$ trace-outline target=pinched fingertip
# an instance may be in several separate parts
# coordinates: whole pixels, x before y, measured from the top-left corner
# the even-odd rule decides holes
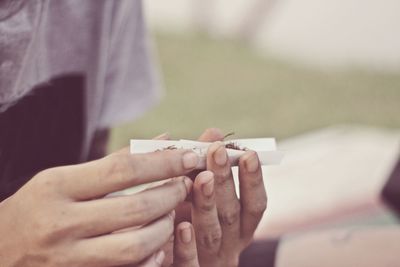
[[[214,191],[214,176],[213,172],[209,171],[204,171],[197,175],[194,186],[196,191],[200,191],[205,197],[211,197]]]
[[[247,172],[251,173],[255,173],[259,169],[260,165],[259,159],[257,153],[254,151],[246,151],[246,153],[242,156],[240,157],[239,161],[239,165],[244,168]]]

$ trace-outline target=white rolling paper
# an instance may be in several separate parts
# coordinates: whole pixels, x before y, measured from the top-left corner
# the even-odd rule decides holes
[[[227,152],[232,166],[237,166],[239,157],[244,154],[248,150],[252,150],[256,152],[262,165],[275,165],[280,163],[283,157],[283,152],[277,150],[276,143],[274,138],[253,138],[251,139],[236,139],[225,141],[224,142],[227,147]],[[197,169],[205,169],[207,149],[211,143],[188,140],[148,140],[134,139],[130,141],[130,153],[146,153],[160,151],[167,149],[190,149],[199,155],[201,159]]]
[[[283,152],[277,150],[276,142],[274,138],[256,138],[252,139],[237,139],[224,141],[225,145],[227,145],[236,148],[236,149],[227,148],[227,152],[232,166],[237,166],[239,157],[244,154],[248,150],[252,150],[257,153],[262,165],[278,165],[282,160],[283,156]],[[132,154],[137,153],[147,153],[165,150],[166,149],[191,149],[200,156],[200,161],[197,169],[201,170],[206,169],[206,156],[207,150],[211,143],[188,140],[152,140],[134,139],[130,141],[130,151]],[[150,185],[149,184],[137,186],[121,191],[110,194],[106,197],[134,194],[143,190]],[[150,183],[153,185],[158,183]]]

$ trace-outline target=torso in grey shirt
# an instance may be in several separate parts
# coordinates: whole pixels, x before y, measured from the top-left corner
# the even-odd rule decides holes
[[[31,94],[34,87],[47,82],[52,78],[66,74],[84,73],[86,80],[86,131],[85,135],[86,147],[96,129],[108,127],[134,118],[142,114],[159,96],[159,80],[152,61],[147,34],[142,15],[142,4],[140,0],[84,0],[0,0],[0,112],[5,110],[27,94]]]

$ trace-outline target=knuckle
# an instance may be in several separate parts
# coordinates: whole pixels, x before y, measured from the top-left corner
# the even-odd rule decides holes
[[[40,192],[40,199],[50,199],[55,197],[59,194],[61,189],[64,188],[63,182],[66,181],[64,172],[59,168],[53,168],[51,169],[43,170],[32,178],[29,182],[30,185],[35,192]]]
[[[52,222],[48,224],[47,233],[46,237],[47,236],[49,240],[53,239],[54,238],[58,238],[65,235],[68,230],[68,227],[65,222],[61,222],[60,220],[55,220],[57,221],[52,221]]]
[[[117,154],[119,153],[111,155],[108,157],[108,162],[106,171],[104,173],[105,178],[109,179],[122,180],[126,179],[127,176],[134,178],[135,176],[135,172],[136,168],[133,165],[133,161],[131,161],[129,156],[124,154]]]
[[[212,211],[214,208],[215,204],[211,202],[207,201],[205,202],[200,204],[200,209],[205,212],[207,212],[207,213]]]
[[[178,161],[177,153],[182,153],[175,150],[170,150],[168,151],[164,151],[162,152],[164,157],[165,157],[165,162],[168,164],[163,165],[165,168],[165,170],[169,177],[173,177],[176,176],[181,175],[184,169],[183,164],[179,159]]]
[[[201,211],[205,213],[209,213],[213,211],[216,206],[215,199],[213,198],[208,198],[206,199],[201,200],[203,201],[198,201],[197,205],[195,206],[198,206],[200,210]]]
[[[36,231],[41,234],[43,244],[52,244],[67,236],[71,236],[78,228],[79,230],[79,225],[74,222],[74,220],[67,218],[70,217],[66,212],[60,212],[56,219],[52,218],[42,218],[36,225]]]
[[[60,168],[50,168],[52,169],[47,169],[40,172],[35,176],[35,179],[36,185],[40,186],[44,189],[51,187],[57,186],[62,178],[63,174]]]
[[[248,213],[252,216],[254,217],[258,217],[262,216],[267,208],[267,201],[265,200],[261,201],[258,201],[250,206],[248,209]]]
[[[262,176],[258,176],[258,177],[251,179],[246,180],[251,188],[258,189],[256,188],[264,187],[264,183],[263,178]]]
[[[238,202],[236,202],[231,208],[224,211],[219,214],[219,219],[221,224],[229,226],[234,224],[238,222],[240,217],[240,206]]]
[[[222,239],[222,232],[220,228],[219,228],[216,227],[211,230],[207,232],[202,234],[199,238],[199,245],[204,248],[210,250],[214,250],[218,249]]]
[[[140,195],[134,195],[130,197],[132,201],[128,201],[124,202],[126,206],[124,207],[123,208],[125,212],[123,216],[128,220],[131,221],[135,221],[139,219],[144,217],[145,214],[152,210],[152,207],[151,202],[148,198],[143,195],[138,194]]]
[[[218,170],[213,170],[215,177],[215,182],[220,185],[223,184],[231,179],[231,175],[232,175],[230,166],[229,168],[222,168]]]
[[[233,212],[225,212],[218,217],[220,217],[220,221],[222,225],[225,225],[229,226],[235,224],[238,220],[239,215]]]
[[[153,166],[163,172],[165,177],[170,177],[170,178],[178,176],[178,174],[182,173],[182,169],[181,164],[177,164],[176,150],[170,150],[166,149],[166,150],[154,152],[149,154],[150,156],[151,154],[152,159],[148,158],[146,154],[143,158],[143,161],[153,161],[154,159],[154,164],[150,164]]]

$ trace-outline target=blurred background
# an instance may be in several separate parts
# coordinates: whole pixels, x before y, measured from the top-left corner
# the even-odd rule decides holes
[[[228,132],[235,131],[238,137],[274,136],[280,139],[315,129],[338,124],[358,124],[390,128],[400,128],[400,33],[400,2],[396,0],[375,1],[351,0],[324,1],[312,0],[173,0],[169,1],[147,0],[145,6],[149,23],[155,38],[155,44],[162,70],[166,94],[160,105],[135,123],[123,126],[114,132],[113,148],[124,146],[130,137],[147,138],[166,131],[178,138],[195,138],[204,128],[212,126],[220,127]]]
[[[145,0],[147,17],[153,35],[165,87],[165,95],[160,104],[138,120],[115,129],[112,135],[111,150],[126,146],[130,138],[150,138],[167,131],[175,138],[196,138],[206,127],[219,127],[228,133],[234,131],[237,137],[276,137],[280,148],[287,153],[282,166],[266,168],[265,173],[269,194],[269,211],[260,229],[268,229],[268,236],[277,236],[283,233],[329,226],[361,224],[397,224],[397,218],[385,205],[381,205],[380,191],[390,175],[398,157],[400,119],[400,2],[396,0],[374,1],[370,0],[186,0]]]

